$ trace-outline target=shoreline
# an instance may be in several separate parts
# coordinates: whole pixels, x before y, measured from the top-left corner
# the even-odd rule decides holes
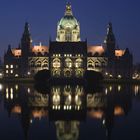
[[[114,84],[140,84],[140,80],[128,79],[105,79],[101,81],[98,83],[105,84],[111,84],[109,83]],[[0,79],[0,83],[35,83],[35,80],[32,78],[6,78],[8,79],[2,78],[4,79]],[[94,84],[94,81],[93,82]],[[96,81],[95,82],[96,84]]]

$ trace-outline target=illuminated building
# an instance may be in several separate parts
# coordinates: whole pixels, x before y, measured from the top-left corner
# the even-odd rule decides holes
[[[107,30],[107,34],[104,41],[103,45],[99,45],[87,46],[87,41],[81,41],[80,34],[80,25],[78,21],[73,14],[71,5],[68,3],[66,6],[65,14],[60,20],[57,25],[57,32],[56,41],[49,40],[49,46],[39,45],[32,46],[32,41],[28,23],[26,23],[22,37],[18,48],[12,48],[9,46],[7,51],[4,56],[4,77],[31,77],[41,70],[45,69],[50,71],[52,77],[57,78],[82,78],[86,70],[90,70],[100,72],[107,78],[131,78],[132,76],[133,57],[128,48],[124,50],[118,49],[116,46],[116,42],[111,23],[108,24]]]

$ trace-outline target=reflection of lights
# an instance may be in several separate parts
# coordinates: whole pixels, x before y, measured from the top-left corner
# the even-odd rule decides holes
[[[108,89],[106,87],[105,92],[106,96],[108,93]]]
[[[54,110],[60,110],[61,106],[60,108],[60,105],[53,105],[52,108]]]
[[[6,94],[6,99],[10,98],[9,97],[9,94],[7,92]]]
[[[10,88],[10,93],[13,94],[13,88]]]
[[[29,71],[28,70],[27,75],[31,75],[31,72]]]
[[[136,95],[137,95],[139,91],[139,86],[138,85],[134,87],[135,96]]]
[[[121,79],[123,77],[120,75],[118,75],[118,78]]]
[[[56,92],[56,94],[54,94],[52,100],[53,100],[53,104],[56,105],[60,104],[60,94],[59,96]]]
[[[0,83],[0,91],[2,91],[3,87],[2,83],[1,85]]]
[[[13,93],[10,94],[11,99],[13,99]]]
[[[30,88],[28,88],[27,91],[29,94],[31,92]]]
[[[110,91],[112,91],[112,86],[109,87]]]
[[[116,106],[114,109],[114,115],[119,116],[124,114],[124,111],[122,107],[120,106]]]
[[[118,85],[118,91],[121,91],[121,85]]]
[[[15,77],[18,77],[20,75],[16,74],[15,73]]]
[[[105,124],[105,120],[104,118],[102,123],[103,123],[104,126]]]
[[[9,91],[8,87],[7,89],[6,87],[6,93],[10,92]]]
[[[106,71],[105,75],[107,76],[108,74]]]
[[[33,122],[32,118],[30,121],[31,125]]]
[[[15,85],[15,89],[18,90],[18,85]]]
[[[64,104],[64,110],[66,110],[66,106]]]

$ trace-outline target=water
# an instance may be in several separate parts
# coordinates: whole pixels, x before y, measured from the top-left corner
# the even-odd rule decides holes
[[[81,85],[53,85],[49,87],[45,85],[21,84],[0,84],[0,140],[67,140],[125,140],[123,139],[132,140],[140,140],[140,85],[118,85],[108,84],[102,85],[86,87]]]

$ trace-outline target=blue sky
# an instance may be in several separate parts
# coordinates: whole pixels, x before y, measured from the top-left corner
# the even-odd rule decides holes
[[[138,0],[69,0],[71,2],[74,16],[77,18],[80,23],[81,29],[81,38],[84,40],[86,37],[89,45],[94,45],[102,43],[106,34],[106,28],[107,24],[111,21],[113,25],[113,30],[116,37],[117,43],[119,47],[123,49],[127,47],[133,52],[134,56],[134,62],[140,62],[140,14],[140,7],[139,9],[140,1]],[[67,0],[1,0],[0,9],[0,56],[2,57],[3,53],[7,48],[8,44],[12,44],[12,47],[17,47],[20,41],[23,31],[24,24],[27,20],[30,25],[30,29],[32,36],[33,44],[39,44],[41,41],[44,45],[48,45],[48,41],[50,36],[55,40],[57,23],[64,14],[65,7]]]

